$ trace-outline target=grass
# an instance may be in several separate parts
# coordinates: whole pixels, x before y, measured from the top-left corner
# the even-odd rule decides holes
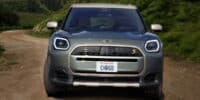
[[[48,31],[46,28],[46,23],[49,21],[63,21],[63,20],[65,16],[67,11],[68,11],[71,4],[70,3],[68,4],[69,3],[65,4],[65,6],[61,9],[55,12],[52,12],[51,15],[49,15],[46,19],[35,25],[36,26],[32,29],[35,31]]]
[[[47,31],[43,32],[45,31],[40,32],[30,31],[31,32],[27,32],[26,34],[34,37],[43,38],[49,38],[51,36],[51,32],[49,31]]]
[[[27,13],[23,12],[18,12],[18,14],[20,18],[20,19],[19,23],[22,28],[26,29],[30,29],[34,27],[34,25],[35,25],[45,19],[48,15],[49,14],[39,13],[29,13],[25,12]]]
[[[174,32],[161,33],[159,34],[164,44],[164,48],[165,54],[166,55],[173,57],[183,58],[189,60],[195,61],[196,62],[200,62],[200,34],[197,32],[178,32],[172,31]]]
[[[19,25],[15,26],[0,26],[0,31],[15,29],[31,29],[38,23],[45,19],[47,19],[45,18],[49,15],[48,14],[42,13],[35,13],[21,12],[17,12],[17,14],[19,17]]]

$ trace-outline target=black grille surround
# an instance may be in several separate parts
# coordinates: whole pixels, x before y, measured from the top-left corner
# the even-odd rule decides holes
[[[132,47],[127,47],[111,46],[82,46],[75,48],[71,54],[72,55],[81,55],[85,56],[83,55],[92,56],[117,56],[132,57],[142,57],[142,53],[136,48]]]

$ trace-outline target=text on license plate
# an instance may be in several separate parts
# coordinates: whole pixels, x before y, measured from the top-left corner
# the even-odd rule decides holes
[[[96,62],[96,72],[117,72],[118,70],[118,66],[117,62]]]

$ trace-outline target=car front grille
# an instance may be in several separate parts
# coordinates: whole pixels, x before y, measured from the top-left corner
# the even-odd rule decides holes
[[[118,56],[133,57],[141,57],[142,55],[142,54],[137,48],[131,47],[126,47],[110,46],[81,46],[79,47],[78,47],[73,51],[71,55],[80,55],[95,56]]]
[[[78,46],[80,47],[76,47],[72,52],[70,56],[70,62],[69,66],[71,67],[72,72],[73,72],[77,74],[90,74],[94,73],[99,74],[138,74],[143,71],[144,65],[144,57],[142,53],[138,48],[130,47],[111,46]],[[116,62],[117,64],[117,72],[113,73],[114,72],[97,72],[96,67],[97,69],[97,63],[99,62]]]

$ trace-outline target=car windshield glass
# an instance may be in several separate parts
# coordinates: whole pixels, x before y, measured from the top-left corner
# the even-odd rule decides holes
[[[73,8],[70,12],[69,17],[68,15],[67,21],[64,26],[63,29],[69,32],[77,32],[86,31],[103,32],[107,31],[118,32],[130,32],[141,33],[145,31],[145,29],[142,20],[141,20],[139,15],[136,10],[132,9],[128,9],[110,8]]]

